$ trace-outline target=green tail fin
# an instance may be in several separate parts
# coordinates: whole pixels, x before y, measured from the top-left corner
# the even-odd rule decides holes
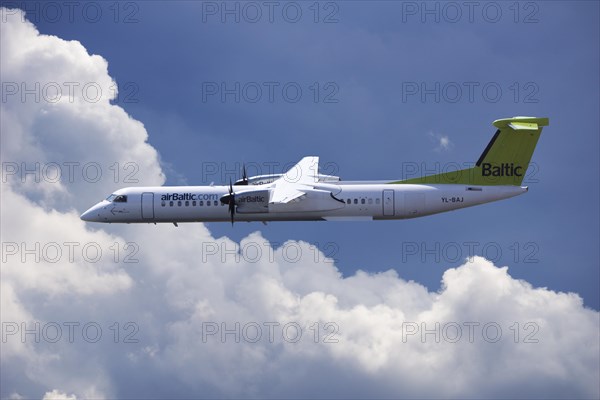
[[[520,186],[523,180],[533,153],[543,128],[549,124],[549,118],[519,117],[502,119],[492,122],[498,129],[476,163],[475,167],[461,170],[423,177],[409,179],[389,183],[402,184],[461,184],[484,185],[511,185]]]

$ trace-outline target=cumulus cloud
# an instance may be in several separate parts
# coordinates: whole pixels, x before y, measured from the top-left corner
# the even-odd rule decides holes
[[[22,18],[21,11],[3,9],[2,14],[2,57],[0,63],[2,75],[1,129],[3,133],[1,154],[3,162],[2,183],[10,183],[13,189],[46,207],[65,211],[72,208],[82,211],[125,183],[143,183],[149,185],[161,185],[165,180],[158,161],[158,152],[147,143],[148,135],[142,123],[129,117],[122,108],[109,102],[117,95],[117,85],[108,74],[108,62],[99,55],[90,55],[78,41],[66,41],[55,36],[41,35],[32,24]]]
[[[1,397],[27,398],[266,397],[495,397],[598,398],[599,363],[598,312],[585,308],[577,294],[555,292],[512,278],[506,269],[479,257],[444,272],[441,289],[435,293],[418,283],[404,280],[393,270],[373,274],[360,271],[344,277],[333,262],[309,243],[292,241],[274,247],[257,231],[237,243],[225,237],[215,238],[203,224],[116,226],[87,225],[78,219],[78,212],[115,186],[111,175],[93,184],[83,181],[27,181],[16,174],[4,174],[2,189],[2,221],[1,318],[2,322]],[[2,158],[15,163],[94,161],[104,166],[129,161],[139,164],[139,184],[155,185],[164,181],[156,150],[147,144],[144,126],[111,103],[108,95],[93,103],[85,99],[62,99],[55,103],[28,101],[14,95],[2,103]],[[88,54],[80,43],[40,34],[18,13],[2,11],[2,82],[52,81],[98,82],[102,88],[112,85],[104,58]]]

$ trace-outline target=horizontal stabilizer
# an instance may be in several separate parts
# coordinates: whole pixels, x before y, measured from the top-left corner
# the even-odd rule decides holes
[[[536,130],[540,127],[547,126],[549,125],[549,118],[523,117],[516,117],[496,120],[493,123],[494,126],[500,129],[508,126],[514,130]]]

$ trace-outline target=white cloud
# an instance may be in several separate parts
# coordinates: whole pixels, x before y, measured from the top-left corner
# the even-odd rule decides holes
[[[76,396],[74,395],[68,395],[59,391],[55,389],[49,392],[45,393],[43,398],[41,399],[44,400],[76,400]]]
[[[129,117],[121,107],[109,104],[117,92],[116,82],[108,75],[108,62],[99,55],[90,55],[79,42],[63,40],[55,36],[41,35],[30,22],[21,20],[20,12],[12,11],[2,13],[1,57],[2,82],[1,123],[2,137],[3,183],[10,182],[14,190],[49,208],[55,208],[63,211],[74,208],[81,212],[117,188],[132,180],[148,185],[161,185],[165,180],[159,165],[157,151],[146,142],[148,136],[143,124]]]
[[[598,312],[584,308],[580,296],[534,287],[479,257],[445,273],[440,292],[430,292],[420,284],[403,280],[393,271],[344,277],[330,259],[307,243],[290,241],[275,249],[257,232],[236,243],[227,238],[214,238],[203,224],[181,225],[98,226],[81,223],[76,211],[95,201],[96,192],[107,193],[115,183],[106,178],[93,185],[82,182],[22,182],[11,175],[2,187],[2,223],[1,316],[2,322],[1,397],[49,398],[238,397],[509,397],[598,398],[599,363]],[[129,160],[138,163],[140,184],[161,184],[163,178],[156,151],[147,144],[143,126],[105,98],[94,104],[80,100],[54,105],[15,101],[2,102],[2,156],[15,162],[80,160],[104,163]],[[79,43],[39,34],[16,13],[2,23],[2,80],[16,81],[73,79],[111,85],[104,59],[89,55]],[[79,242],[73,261],[65,254],[55,262],[33,257],[24,250],[55,243],[64,251],[68,242]],[[97,261],[79,250],[88,243],[95,243],[104,251]],[[124,261],[126,242],[135,244],[132,264]],[[85,325],[101,327],[101,337],[94,341],[94,330],[83,334]],[[58,325],[63,335],[52,343]],[[77,323],[70,341],[69,323]]]
[[[443,135],[438,133],[429,132],[428,135],[434,144],[435,144],[434,151],[438,152],[447,151],[451,150],[454,145],[451,141],[447,135]]]

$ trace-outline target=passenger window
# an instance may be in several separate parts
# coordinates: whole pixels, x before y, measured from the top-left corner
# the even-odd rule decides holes
[[[196,201],[194,201],[196,200],[192,201],[192,206],[196,206]]]
[[[354,199],[354,204],[358,204],[358,199]]]
[[[214,201],[214,206],[218,206],[218,201]]]
[[[187,200],[186,199],[185,204],[186,207],[189,206],[189,201]]]
[[[199,202],[199,206],[203,206],[204,204],[204,203],[201,199]]]
[[[347,199],[346,203],[349,204],[351,204],[351,199]]]
[[[369,198],[368,200],[368,204],[372,204],[373,200],[372,202],[372,198]]]
[[[174,202],[172,201],[171,202],[170,200],[169,205],[171,208],[174,204]]]
[[[209,202],[208,200],[206,203],[207,206],[210,206],[211,204],[210,200]]]
[[[162,207],[165,207],[166,206],[166,202],[164,201],[162,201],[161,204]]]
[[[178,206],[182,206],[182,201],[178,201]]]
[[[365,199],[363,199],[365,198],[361,199],[361,204],[365,204]]]
[[[376,198],[375,202],[376,200],[376,204],[380,204],[380,199],[378,198]]]

